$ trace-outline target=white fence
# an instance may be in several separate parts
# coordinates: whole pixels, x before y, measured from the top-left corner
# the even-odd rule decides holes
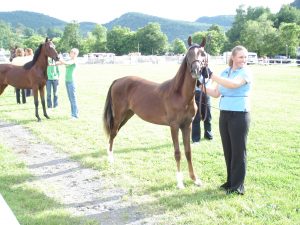
[[[98,57],[92,57],[92,58],[87,56],[79,57],[79,63],[96,64],[133,64],[140,64],[144,63],[153,64],[163,64],[167,63],[180,64],[184,58],[184,55],[166,56],[160,56],[152,55],[146,56],[140,55],[142,56],[130,55],[117,56],[109,54],[106,57],[105,55]],[[275,65],[273,64],[282,65],[280,64],[287,65],[296,65],[296,59],[272,59],[266,58],[268,59],[259,59],[257,64],[266,65]],[[209,64],[227,64],[225,57],[221,56],[209,56]]]

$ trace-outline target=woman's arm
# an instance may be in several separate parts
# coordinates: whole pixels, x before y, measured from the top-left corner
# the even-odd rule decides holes
[[[230,79],[219,76],[212,73],[211,78],[214,81],[223,86],[227,88],[231,88],[232,89],[237,88],[245,84],[246,82],[247,81],[243,78],[239,76],[235,77],[234,79]]]

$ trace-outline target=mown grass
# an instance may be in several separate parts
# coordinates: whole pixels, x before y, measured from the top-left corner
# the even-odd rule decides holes
[[[121,129],[115,141],[115,163],[111,167],[107,162],[106,150],[107,140],[102,128],[102,113],[108,88],[114,79],[128,75],[137,75],[154,81],[161,82],[174,76],[180,65],[168,64],[160,65],[81,65],[78,70],[77,82],[80,119],[75,121],[70,119],[70,106],[67,98],[63,78],[59,87],[59,107],[53,110],[49,110],[50,120],[43,118],[41,123],[36,122],[32,97],[26,105],[16,105],[12,87],[8,88],[0,98],[0,119],[20,124],[28,128],[40,138],[55,146],[61,151],[66,152],[85,166],[99,170],[103,176],[110,178],[112,187],[117,186],[129,191],[126,199],[147,207],[148,213],[156,215],[155,220],[160,224],[300,224],[300,126],[300,68],[284,66],[252,66],[254,81],[252,100],[251,126],[248,142],[248,163],[246,181],[246,196],[227,196],[217,187],[225,181],[225,166],[218,129],[218,99],[213,99],[212,104],[214,141],[202,140],[199,146],[192,146],[194,168],[204,183],[204,187],[195,187],[188,177],[186,161],[182,150],[182,169],[184,174],[186,189],[177,191],[175,177],[176,168],[169,128],[148,123],[135,116]],[[9,203],[19,219],[29,210],[37,213],[41,209],[34,204],[18,209],[18,201],[14,202],[13,183],[7,183],[7,194],[11,199]],[[27,179],[29,175],[19,177],[17,172],[12,171],[8,177],[15,177],[16,182],[21,182]],[[211,66],[215,72],[220,72],[225,66]],[[20,196],[26,199],[27,194],[22,192],[25,187],[20,187]],[[7,150],[1,155],[12,155]],[[12,168],[20,164],[12,162]],[[58,205],[56,212],[61,212]],[[39,197],[44,198],[42,192]]]

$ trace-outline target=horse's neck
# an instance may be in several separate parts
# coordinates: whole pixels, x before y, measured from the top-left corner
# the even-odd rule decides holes
[[[35,66],[39,67],[43,70],[46,70],[48,65],[48,57],[41,52],[41,53],[38,58],[35,64]]]
[[[173,88],[174,92],[179,94],[183,97],[184,97],[189,101],[194,95],[194,91],[196,80],[193,78],[188,70],[186,63],[182,63],[176,75],[173,79]]]

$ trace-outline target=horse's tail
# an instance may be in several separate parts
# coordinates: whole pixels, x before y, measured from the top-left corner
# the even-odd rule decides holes
[[[105,104],[103,116],[103,122],[104,130],[107,135],[110,135],[111,133],[112,127],[113,129],[114,120],[112,108],[112,102],[111,91],[112,87],[115,82],[115,80],[111,85],[108,91]]]

